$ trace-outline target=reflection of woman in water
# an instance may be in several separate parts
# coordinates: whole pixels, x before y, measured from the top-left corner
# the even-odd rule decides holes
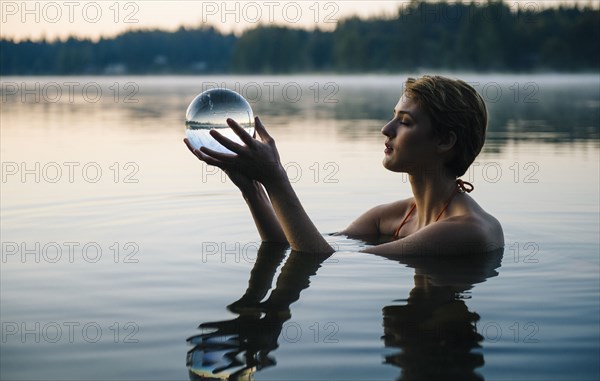
[[[483,340],[474,327],[480,316],[469,310],[461,297],[474,285],[493,275],[500,262],[494,259],[505,243],[499,221],[485,212],[468,194],[473,186],[456,179],[464,174],[484,145],[487,115],[483,100],[472,87],[459,80],[426,76],[418,79],[408,79],[403,93],[393,112],[393,119],[381,129],[386,138],[383,165],[392,172],[408,172],[414,197],[375,207],[363,214],[339,234],[361,237],[393,237],[393,241],[369,247],[366,252],[387,256],[397,256],[401,262],[416,269],[415,285],[404,305],[391,305],[383,308],[385,346],[399,348],[400,352],[386,356],[386,363],[402,367],[402,380],[431,379],[452,379],[477,380],[482,378],[473,370],[483,364],[483,355],[471,352]],[[189,353],[188,362],[191,378],[248,379],[254,371],[276,364],[268,354],[277,348],[277,340],[283,325],[291,317],[290,304],[299,299],[300,291],[309,285],[308,279],[333,250],[316,228],[302,207],[281,164],[275,142],[257,117],[256,130],[261,140],[253,138],[233,120],[226,121],[246,145],[238,145],[213,130],[210,135],[235,154],[222,154],[203,147],[199,151],[187,146],[200,160],[223,169],[240,190],[249,207],[263,243],[245,295],[228,308],[239,315],[236,319],[202,324],[209,331],[189,339],[195,346]],[[294,250],[281,271],[276,287],[265,302],[261,302],[266,295],[277,266],[283,258],[287,242]],[[432,257],[424,254],[462,254],[483,252],[488,255],[472,256]],[[275,251],[266,249],[272,243],[284,243]],[[321,253],[319,261],[306,253]]]
[[[414,197],[408,199],[374,207],[359,217],[340,233],[352,236],[392,236],[395,240],[368,248],[366,252],[384,255],[437,254],[460,254],[468,252],[484,252],[503,247],[504,243],[502,228],[497,220],[486,212],[466,193],[472,191],[472,186],[456,179],[464,174],[483,147],[487,122],[487,112],[481,96],[465,82],[437,76],[425,76],[418,79],[407,79],[403,94],[393,111],[393,119],[381,129],[386,138],[383,165],[390,171],[408,173]],[[195,151],[186,140],[188,147],[200,160],[223,169],[240,189],[248,204],[263,241],[288,242],[295,251],[331,253],[333,250],[316,228],[306,213],[294,191],[283,167],[274,141],[257,117],[255,127],[261,140],[253,138],[233,120],[226,121],[246,145],[238,145],[215,131],[210,134],[220,143],[236,154],[224,154],[202,147]]]
[[[400,380],[484,380],[475,370],[484,364],[483,354],[472,351],[479,347],[483,337],[475,330],[479,315],[469,310],[464,301],[473,285],[497,275],[496,269],[501,265],[502,249],[484,255],[434,258],[430,256],[404,256],[399,262],[415,269],[414,286],[404,305],[396,304],[383,307],[383,339],[386,347],[397,348],[401,351],[386,354],[384,363],[402,368]],[[301,291],[310,286],[309,278],[315,274],[328,255],[292,252],[285,262],[273,291],[269,293],[276,270],[284,258],[287,245],[263,243],[259,249],[246,291],[240,299],[229,305],[228,309],[238,315],[235,319],[200,324],[203,333],[187,339],[194,347],[188,352],[187,363],[191,380],[251,380],[254,372],[276,365],[273,353],[278,347],[278,341],[285,323],[292,317],[290,305],[299,299]]]

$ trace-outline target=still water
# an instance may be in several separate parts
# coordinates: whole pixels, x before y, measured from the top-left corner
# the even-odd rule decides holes
[[[303,256],[284,247],[262,245],[240,193],[220,172],[197,161],[183,145],[185,111],[190,101],[204,89],[223,85],[243,93],[276,140],[282,160],[305,208],[323,235],[339,231],[367,208],[411,195],[407,177],[387,172],[381,165],[384,139],[380,133],[399,97],[405,76],[203,77],[90,77],[2,78],[1,147],[1,334],[0,379],[22,380],[178,380],[236,376],[264,380],[411,380],[415,379],[490,380],[594,380],[600,378],[599,141],[600,78],[596,75],[482,76],[463,75],[484,95],[491,113],[487,145],[463,179],[475,183],[474,198],[504,225],[506,249],[476,260],[408,258],[396,261],[357,252],[370,243],[326,235],[337,251],[329,257]]]

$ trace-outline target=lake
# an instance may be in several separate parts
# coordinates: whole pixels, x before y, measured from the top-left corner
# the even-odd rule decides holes
[[[408,177],[386,171],[382,166],[384,136],[379,131],[390,117],[407,75],[379,76],[46,77],[2,77],[1,148],[1,335],[0,378],[15,380],[137,380],[232,379],[278,380],[389,380],[440,379],[487,380],[597,380],[600,376],[600,209],[600,76],[595,75],[458,75],[482,93],[491,114],[486,145],[463,179],[474,183],[473,197],[504,225],[505,250],[473,260],[411,257],[396,261],[358,252],[370,243],[333,235],[370,207],[411,196]],[[328,257],[304,256],[277,245],[263,245],[237,188],[217,170],[198,162],[183,145],[185,108],[200,91],[222,85],[243,94],[275,138],[288,175],[311,218],[337,252]]]

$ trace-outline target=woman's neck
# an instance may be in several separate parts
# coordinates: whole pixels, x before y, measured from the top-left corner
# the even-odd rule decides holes
[[[430,224],[430,223],[435,222],[439,214],[443,209],[446,203],[456,188],[456,178],[442,169],[437,171],[423,172],[419,174],[410,174],[409,177],[415,201],[418,220],[417,221],[419,229]]]

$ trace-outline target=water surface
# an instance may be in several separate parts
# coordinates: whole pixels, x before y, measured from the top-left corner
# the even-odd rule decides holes
[[[506,242],[504,251],[479,260],[391,260],[357,252],[368,243],[327,235],[338,251],[328,258],[305,257],[281,247],[260,246],[258,235],[238,190],[220,172],[199,163],[183,146],[185,108],[194,97],[208,86],[223,84],[244,94],[276,140],[285,166],[308,213],[324,234],[338,231],[371,206],[410,196],[407,177],[387,172],[381,165],[384,138],[380,133],[399,97],[405,76],[201,77],[66,77],[2,78],[1,149],[2,172],[1,211],[2,258],[0,279],[2,335],[0,364],[2,380],[181,380],[229,366],[221,375],[249,368],[256,380],[385,380],[426,378],[506,380],[592,380],[600,378],[599,287],[599,132],[600,80],[597,75],[465,76],[485,97],[491,114],[488,140],[481,155],[463,178],[475,184],[474,198],[503,224]]]

